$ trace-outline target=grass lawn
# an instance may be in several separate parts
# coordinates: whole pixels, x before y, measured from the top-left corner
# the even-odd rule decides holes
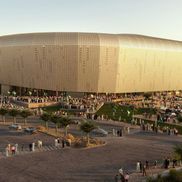
[[[98,110],[96,114],[100,116],[103,115],[108,116],[109,119],[118,120],[122,119],[121,120],[123,121],[130,122],[133,114],[144,114],[142,113],[155,114],[156,112],[156,110],[152,108],[137,108],[137,109],[132,106],[128,106],[124,105],[123,106],[116,103],[106,103]]]

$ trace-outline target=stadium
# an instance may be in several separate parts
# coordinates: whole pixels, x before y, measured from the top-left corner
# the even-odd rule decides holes
[[[23,34],[0,36],[0,75],[1,93],[4,94],[13,88],[22,92],[28,89],[34,89],[43,91],[66,92],[113,93],[125,93],[146,92],[182,90],[182,42],[139,35],[125,34],[81,33],[31,33],[27,34]]]

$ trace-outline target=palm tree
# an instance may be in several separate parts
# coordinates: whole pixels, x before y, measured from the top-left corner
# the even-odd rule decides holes
[[[48,125],[48,121],[49,122],[51,118],[51,114],[50,114],[46,112],[44,112],[41,116],[40,118],[45,122],[45,126],[47,130],[49,129]]]
[[[8,112],[8,110],[4,108],[0,108],[0,115],[2,116],[2,120],[4,123],[5,125],[5,116]]]
[[[69,124],[71,124],[72,123],[70,118],[68,117],[61,117],[60,123],[61,121],[61,126],[63,126],[65,130],[65,134],[67,137],[67,132]]]
[[[80,129],[87,134],[87,145],[89,145],[89,136],[90,132],[96,128],[96,127],[94,123],[89,121],[87,121],[83,122],[80,126]]]
[[[58,126],[60,122],[60,118],[61,119],[59,116],[53,115],[52,115],[50,119],[52,123],[53,122],[55,124],[55,128],[56,134],[58,131]]]
[[[32,114],[33,113],[28,110],[24,110],[20,112],[20,114],[24,119],[24,125],[28,124],[27,123],[27,118],[32,115]]]
[[[19,113],[20,112],[16,109],[10,109],[12,110],[8,110],[10,111],[8,112],[10,116],[12,116],[15,124],[16,122],[16,117]]]

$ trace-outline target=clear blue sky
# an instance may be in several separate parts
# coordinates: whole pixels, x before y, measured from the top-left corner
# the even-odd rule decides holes
[[[182,0],[0,0],[0,35],[33,32],[94,32],[117,33],[126,33],[141,34],[173,39],[182,40]]]

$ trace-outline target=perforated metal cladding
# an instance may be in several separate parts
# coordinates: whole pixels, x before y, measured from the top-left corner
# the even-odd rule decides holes
[[[84,92],[102,92],[111,93],[157,91],[168,90],[182,90],[181,72],[182,68],[182,43],[178,41],[173,41],[137,35],[116,35],[108,34],[86,33],[35,33],[33,34],[25,34],[5,36],[0,37],[0,82],[1,84],[40,89],[65,91]]]

